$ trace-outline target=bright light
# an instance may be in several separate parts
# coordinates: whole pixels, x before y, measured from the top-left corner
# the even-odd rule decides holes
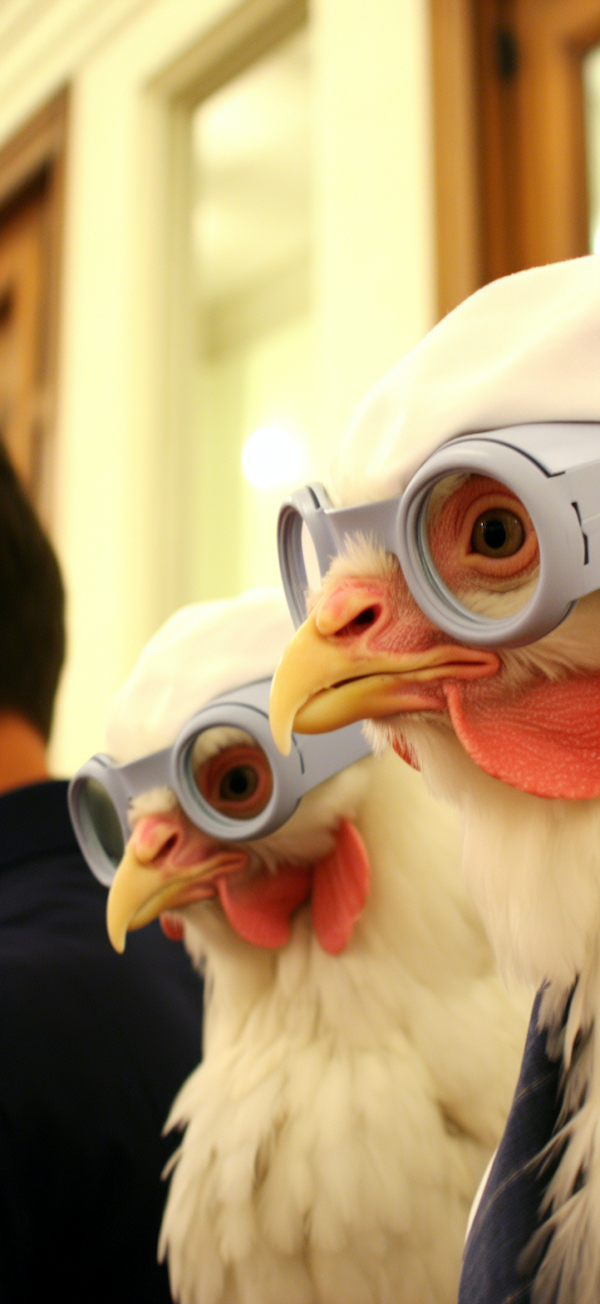
[[[273,427],[260,427],[250,435],[242,450],[242,467],[246,479],[254,488],[269,489],[302,478],[305,459],[303,451],[296,438],[283,428]]]

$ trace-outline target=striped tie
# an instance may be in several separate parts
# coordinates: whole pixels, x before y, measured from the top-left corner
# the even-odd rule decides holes
[[[550,1059],[547,1050],[547,1032],[538,1030],[538,1016],[542,993],[538,992],[534,1002],[520,1074],[506,1127],[465,1246],[459,1294],[459,1304],[530,1304],[533,1276],[520,1273],[518,1265],[521,1254],[539,1225],[538,1213],[545,1189],[556,1167],[558,1157],[542,1168],[535,1161],[555,1130],[560,1106],[560,1060]]]

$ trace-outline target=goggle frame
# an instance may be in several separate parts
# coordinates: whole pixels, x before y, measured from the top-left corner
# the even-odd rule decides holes
[[[560,624],[580,597],[600,587],[600,423],[538,423],[458,436],[431,453],[398,496],[345,508],[334,508],[323,485],[312,484],[291,495],[281,507],[278,525],[278,549],[283,586],[294,623],[298,627],[306,619],[307,581],[302,553],[301,532],[305,524],[313,541],[322,580],[335,557],[343,554],[349,540],[358,536],[397,556],[407,584],[420,609],[439,627],[456,641],[483,647],[517,647],[538,640]],[[447,475],[460,473],[486,475],[504,484],[518,496],[531,516],[538,538],[540,558],[539,575],[533,597],[521,611],[505,619],[495,620],[465,608],[446,586],[431,562],[424,529],[425,507],[433,487]]]
[[[111,800],[121,829],[124,850],[131,833],[128,816],[131,800],[152,788],[166,786],[173,791],[190,820],[210,836],[223,841],[239,843],[265,837],[288,822],[305,793],[355,762],[371,754],[371,747],[363,736],[361,723],[353,724],[327,735],[292,735],[291,753],[284,758],[275,746],[268,721],[268,704],[272,679],[268,678],[247,684],[218,697],[192,716],[181,729],[172,745],[129,763],[119,765],[107,754],[96,754],[79,769],[69,784],[68,799],[70,816],[81,851],[96,878],[109,887],[118,866],[103,848],[86,796],[86,783],[95,779]],[[229,817],[210,806],[195,783],[191,763],[194,746],[199,734],[218,727],[238,728],[249,734],[265,753],[271,768],[273,787],[265,809],[248,820]]]

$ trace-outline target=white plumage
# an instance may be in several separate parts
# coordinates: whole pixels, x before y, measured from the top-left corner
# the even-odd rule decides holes
[[[359,540],[334,562],[296,644],[304,665],[310,664],[309,631],[312,627],[320,672],[298,677],[296,729],[312,710],[310,728],[327,728],[327,710],[338,727],[352,717],[332,701],[350,679],[366,676],[369,658],[389,657],[389,671],[402,673],[400,714],[380,711],[371,727],[374,740],[390,742],[419,765],[432,792],[458,806],[463,819],[465,871],[504,972],[546,987],[539,1021],[563,1067],[562,1158],[547,1191],[545,1206],[554,1236],[535,1278],[533,1304],[590,1304],[600,1297],[600,966],[600,592],[580,600],[565,622],[539,642],[514,650],[499,649],[496,669],[477,681],[459,683],[452,661],[459,645],[440,632],[417,608],[394,558]],[[525,421],[600,420],[600,368],[598,364],[600,259],[593,257],[567,264],[536,269],[486,287],[442,322],[368,397],[342,445],[334,476],[340,505],[398,493],[434,448],[459,433],[490,430]],[[531,581],[531,570],[514,571],[509,582],[471,571],[470,606],[500,617]],[[427,708],[417,706],[419,654],[446,647],[445,663],[426,685],[430,698]],[[440,530],[438,547],[446,565],[463,565],[465,543],[457,528],[451,542]],[[294,643],[279,688],[294,680]],[[322,644],[330,643],[335,670],[327,670]],[[478,488],[474,475],[472,493],[493,492],[494,481]],[[409,652],[415,681],[402,668]],[[454,493],[471,493],[467,479]],[[566,1027],[561,1025],[572,992]]]
[[[171,1179],[160,1250],[167,1254],[173,1291],[183,1304],[448,1304],[455,1299],[467,1214],[479,1180],[502,1131],[522,1049],[524,1021],[496,974],[486,938],[460,883],[458,828],[450,811],[429,798],[421,781],[390,752],[361,761],[307,795],[287,825],[249,848],[251,872],[277,874],[279,866],[314,864],[330,851],[342,820],[350,820],[363,838],[371,867],[371,888],[363,911],[342,954],[327,954],[312,928],[310,905],[295,911],[289,942],[277,950],[254,946],[238,935],[215,898],[187,906],[179,912],[192,960],[206,969],[208,994],[202,1063],[183,1086],[168,1123],[186,1129]],[[154,660],[151,645],[118,702],[111,731],[131,757],[138,749],[133,702],[142,703],[143,750],[148,749],[148,710],[153,692],[173,720],[178,714],[164,635]],[[264,593],[179,618],[179,636],[198,649],[212,619],[239,640],[239,621],[251,618],[252,638],[260,643],[261,618],[283,601]],[[131,819],[141,829],[147,812],[173,811],[173,794],[153,792],[137,802]],[[193,665],[197,710],[206,702],[201,655]],[[266,640],[273,668],[288,634],[279,630]],[[170,729],[158,717],[154,727],[163,742]],[[243,646],[238,674],[246,680]],[[210,629],[203,652],[210,655]]]

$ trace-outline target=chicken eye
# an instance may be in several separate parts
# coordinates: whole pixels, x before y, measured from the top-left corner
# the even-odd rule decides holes
[[[516,514],[505,508],[493,508],[484,512],[477,518],[471,534],[471,546],[474,552],[490,557],[497,558],[510,557],[517,553],[524,543],[525,535],[523,524]]]
[[[248,799],[254,795],[258,788],[260,779],[256,769],[250,765],[236,765],[224,774],[219,785],[219,796],[224,801],[242,802]]]
[[[267,756],[256,743],[240,743],[224,748],[201,763],[193,775],[201,795],[210,807],[234,820],[247,820],[253,818],[263,811],[268,804],[273,790],[273,776]],[[206,742],[212,731],[208,729],[202,736]]]

